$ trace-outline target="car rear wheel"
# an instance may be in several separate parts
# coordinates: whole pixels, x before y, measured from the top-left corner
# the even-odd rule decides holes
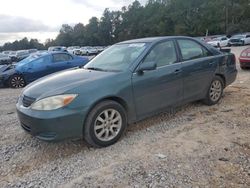
[[[86,142],[90,145],[94,147],[106,147],[111,145],[115,143],[119,140],[126,128],[127,124],[127,117],[125,109],[118,103],[114,101],[108,100],[102,102],[98,104],[92,109],[87,118],[84,126],[84,138]]]
[[[217,76],[215,76],[212,81],[208,90],[206,97],[203,101],[205,104],[209,105],[213,105],[217,103],[219,103],[217,102],[221,99],[223,92],[224,86],[224,82],[221,77]]]
[[[26,83],[25,80],[22,75],[14,75],[10,77],[9,82],[9,86],[12,88],[21,88],[25,87]]]

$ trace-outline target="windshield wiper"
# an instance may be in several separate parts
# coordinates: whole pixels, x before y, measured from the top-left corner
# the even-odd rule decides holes
[[[119,70],[112,70],[104,69],[93,67],[88,67],[84,69],[91,70],[99,71],[108,72],[122,72]]]
[[[89,70],[102,71],[106,71],[104,69],[93,67],[88,67],[85,69]]]

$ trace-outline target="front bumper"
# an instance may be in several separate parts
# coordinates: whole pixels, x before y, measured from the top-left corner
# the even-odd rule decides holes
[[[16,105],[18,117],[21,125],[24,130],[30,134],[42,140],[49,141],[56,141],[68,138],[77,138],[82,137],[83,130],[83,126],[87,111],[83,110],[74,110],[66,108],[62,108],[57,110],[49,111],[38,111],[23,107],[19,102]]]
[[[228,44],[232,46],[237,45],[243,45],[243,41],[236,41],[234,42],[229,42]]]

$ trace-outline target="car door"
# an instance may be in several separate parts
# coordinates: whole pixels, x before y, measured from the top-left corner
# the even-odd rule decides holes
[[[177,41],[182,60],[183,82],[183,97],[184,101],[192,101],[200,99],[205,96],[208,87],[215,73],[217,67],[217,63],[216,63],[218,59],[213,56],[211,52],[210,52],[203,46],[197,42],[193,40],[189,39],[178,39]]]
[[[26,65],[25,69],[23,74],[24,74],[28,82],[31,82],[48,74],[49,74],[48,67],[51,61],[51,57],[48,55],[41,57],[32,61]]]
[[[178,63],[178,60],[174,41],[170,40],[156,44],[146,56],[141,63],[144,63],[154,61],[157,63],[157,69],[149,71],[145,71],[142,73],[135,72],[132,77],[132,81],[134,96],[135,103],[137,114],[137,118],[139,119],[162,110],[169,106],[174,105],[181,101],[182,97],[183,85],[182,75],[181,70],[182,70],[181,63]]]
[[[63,53],[57,53],[52,55],[53,60],[50,66],[50,71],[51,73],[67,69],[73,67],[72,62],[73,64],[73,57],[71,55]]]

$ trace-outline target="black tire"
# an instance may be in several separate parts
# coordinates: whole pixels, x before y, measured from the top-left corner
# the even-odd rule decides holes
[[[246,45],[245,44],[245,41],[242,41],[242,46]]]
[[[20,75],[14,74],[16,75],[12,75],[9,79],[8,83],[9,87],[14,88],[22,88],[26,86],[26,83],[24,77],[21,75]]]
[[[85,140],[90,146],[97,147],[106,147],[111,145],[115,143],[120,139],[124,132],[127,126],[127,114],[123,106],[116,102],[111,100],[108,100],[101,102],[94,107],[90,112],[87,117],[83,130],[83,136]],[[105,122],[101,121],[98,119],[104,112],[110,110],[113,112],[112,110],[117,111],[120,116],[116,114],[118,117],[118,119],[121,119],[120,124],[120,128],[115,128],[116,127],[110,128],[113,126],[109,123],[108,123],[103,119]],[[100,137],[104,136],[105,137],[107,133],[107,135],[112,137],[113,136],[111,133],[110,129],[112,129],[114,134],[114,128],[115,130],[116,134],[115,134],[114,138],[113,138],[109,140],[101,140],[105,138],[97,138]],[[101,128],[97,129],[98,126],[105,126],[105,127],[106,128]],[[97,122],[99,122],[99,125],[97,125]],[[106,119],[106,116],[102,116],[105,118]],[[111,127],[107,127],[105,125],[109,126]],[[103,134],[101,132],[104,130]],[[114,116],[113,118],[117,116],[112,115]],[[108,131],[106,130],[109,129]]]
[[[213,105],[217,104],[221,98],[223,94],[223,90],[225,86],[223,79],[219,76],[215,76],[211,82],[211,83],[207,92],[206,97],[203,101],[203,103],[210,106]],[[218,87],[215,88],[215,83],[218,84],[219,84]],[[219,86],[220,84],[220,88]],[[215,90],[217,91],[214,91]]]
[[[239,67],[243,70],[246,70],[246,67],[242,66]]]

